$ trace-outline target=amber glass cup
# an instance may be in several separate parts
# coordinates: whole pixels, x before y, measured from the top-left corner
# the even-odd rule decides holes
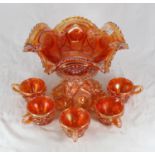
[[[124,104],[122,104],[122,103],[118,98],[110,96],[106,96],[108,97],[105,97],[100,100],[99,101],[95,106],[95,110],[98,118],[103,124],[108,125],[114,125],[120,128],[122,125],[121,119],[119,118],[123,115],[124,109]]]
[[[30,78],[26,80],[25,80],[19,84],[12,84],[12,86],[13,90],[19,93],[28,101],[37,96],[40,96],[45,94],[46,88],[45,82],[42,79],[38,78]]]
[[[133,82],[125,78],[121,77],[117,78],[115,78],[110,80],[108,84],[107,89],[110,95],[120,98],[123,103],[127,102],[127,101],[129,98],[131,96],[135,94],[136,94],[140,93],[143,89],[143,87],[139,85],[134,85]]]
[[[40,97],[36,97],[27,103],[27,112],[23,117],[22,121],[24,122],[22,123],[28,124],[33,122],[34,123],[38,125],[46,125],[50,123],[54,118],[55,114],[55,106],[54,102],[50,97],[44,96],[38,96]]]
[[[84,109],[82,108],[72,107],[70,108],[69,108],[63,111],[60,116],[60,124],[66,134],[70,137],[72,137],[73,141],[76,142],[79,137],[83,136],[90,123],[90,116],[88,112]]]

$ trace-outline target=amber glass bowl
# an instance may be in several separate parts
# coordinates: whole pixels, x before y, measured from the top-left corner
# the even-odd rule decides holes
[[[68,136],[73,138],[73,141],[77,141],[78,137],[81,137],[84,133],[88,127],[90,123],[90,116],[88,112],[82,108],[69,108],[65,110],[61,113],[60,118],[60,123],[64,131]]]
[[[32,99],[34,97],[44,95],[46,90],[46,86],[44,81],[42,79],[38,78],[30,78],[28,79],[23,81],[19,84],[12,84],[12,86],[13,90],[19,93],[28,101]]]
[[[118,127],[122,127],[120,126],[122,125],[120,117],[123,115],[124,109],[124,104],[122,104],[122,103],[118,98],[110,96],[106,96],[108,97],[105,97],[98,101],[98,102],[95,106],[95,110],[98,118],[103,124],[108,125],[112,125],[112,124]]]

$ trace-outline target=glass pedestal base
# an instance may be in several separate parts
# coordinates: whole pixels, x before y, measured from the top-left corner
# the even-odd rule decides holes
[[[84,108],[88,110],[92,110],[94,109],[93,106],[101,97],[105,96],[105,95],[99,82],[93,79],[89,79],[85,80],[70,80],[72,81],[65,80],[63,81],[57,86],[52,90],[52,96],[56,103],[56,108],[59,110],[63,110],[69,107],[80,107]]]

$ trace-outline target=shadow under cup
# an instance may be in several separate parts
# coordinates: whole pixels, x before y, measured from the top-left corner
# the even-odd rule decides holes
[[[76,142],[79,137],[83,136],[84,133],[88,127],[90,123],[90,116],[89,114],[85,109],[81,108],[73,107],[75,108],[69,108],[65,110],[61,113],[60,120],[60,124],[66,134],[70,137],[72,137],[73,141]]]
[[[37,97],[33,99],[27,103],[27,115],[26,113],[23,117],[23,122],[27,124],[27,123],[31,123],[32,122],[38,125],[45,125],[50,123],[53,119],[55,115],[55,105],[53,101],[50,97],[44,96],[39,96],[41,97]]]

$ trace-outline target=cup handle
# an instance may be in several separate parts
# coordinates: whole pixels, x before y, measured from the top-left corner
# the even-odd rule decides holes
[[[138,94],[143,91],[143,87],[139,85],[135,85],[133,89],[133,94]]]
[[[117,127],[120,128],[122,127],[122,122],[120,118],[117,118],[113,119],[112,123]]]
[[[24,124],[28,124],[32,123],[32,118],[30,114],[31,113],[27,113],[23,116],[22,121]]]
[[[75,143],[78,139],[78,132],[79,131],[75,130],[73,132],[72,138]]]
[[[20,93],[20,85],[18,84],[12,84],[12,89],[16,92]]]

